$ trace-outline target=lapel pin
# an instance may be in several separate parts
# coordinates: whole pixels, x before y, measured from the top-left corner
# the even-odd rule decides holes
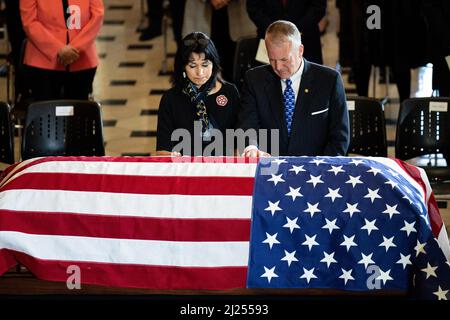
[[[309,93],[309,89],[305,89],[304,91],[305,93]]]

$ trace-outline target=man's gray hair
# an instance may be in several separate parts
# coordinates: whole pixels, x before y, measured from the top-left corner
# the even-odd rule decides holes
[[[270,37],[270,41],[276,43],[280,43],[285,42],[287,37],[291,41],[295,47],[299,47],[302,43],[301,39],[301,35],[296,25],[291,22],[283,20],[278,20],[269,25],[270,26],[266,29],[266,33],[265,35],[266,39]]]

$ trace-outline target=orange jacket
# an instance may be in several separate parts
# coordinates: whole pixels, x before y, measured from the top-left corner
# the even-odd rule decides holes
[[[24,64],[35,67],[52,70],[65,70],[65,67],[57,63],[57,56],[58,50],[66,45],[66,35],[69,31],[69,44],[79,50],[80,56],[70,67],[70,71],[77,71],[92,68],[98,66],[98,58],[95,43],[95,39],[103,23],[104,9],[103,0],[68,0],[69,6],[75,5],[79,7],[80,29],[74,28],[68,31],[63,13],[63,5],[61,0],[20,0],[20,7],[23,26],[28,39],[24,59]]]

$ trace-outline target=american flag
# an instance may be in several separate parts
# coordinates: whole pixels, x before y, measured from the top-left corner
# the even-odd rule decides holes
[[[23,264],[40,279],[66,282],[70,266],[80,267],[82,284],[159,289],[191,289],[222,290],[245,287],[247,280],[249,287],[321,287],[363,291],[380,288],[406,289],[414,274],[417,292],[431,292],[422,286],[432,287],[431,297],[448,299],[448,268],[443,252],[449,257],[448,242],[438,211],[433,211],[433,199],[422,171],[388,159],[348,158],[296,158],[261,160],[258,168],[253,160],[238,158],[209,158],[49,157],[28,160],[8,168],[0,180],[0,275],[18,263]],[[247,279],[250,237],[251,241],[250,267]],[[252,207],[254,216],[251,236],[250,230]],[[361,282],[370,277],[369,288]]]
[[[66,282],[70,265],[79,267],[81,284],[159,289],[208,289],[215,290],[245,287],[247,270],[252,194],[256,164],[249,160],[229,158],[153,158],[103,157],[99,158],[49,157],[25,161],[8,169],[4,174],[0,186],[0,275],[20,262],[40,279]]]
[[[414,291],[417,297],[429,299],[450,299],[450,250],[448,238],[427,179],[423,170],[399,161],[384,158],[300,157],[271,159],[260,163],[257,169],[254,194],[248,277],[248,288],[328,288],[357,291],[384,290]]]

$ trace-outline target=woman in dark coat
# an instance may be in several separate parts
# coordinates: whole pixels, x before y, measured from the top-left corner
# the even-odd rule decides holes
[[[157,155],[200,155],[207,156],[234,155],[233,139],[226,139],[226,129],[234,129],[240,105],[238,91],[233,84],[223,81],[220,76],[220,60],[216,49],[213,43],[203,32],[193,32],[183,39],[179,54],[181,58],[175,67],[174,86],[163,95],[159,107],[157,133]]]

